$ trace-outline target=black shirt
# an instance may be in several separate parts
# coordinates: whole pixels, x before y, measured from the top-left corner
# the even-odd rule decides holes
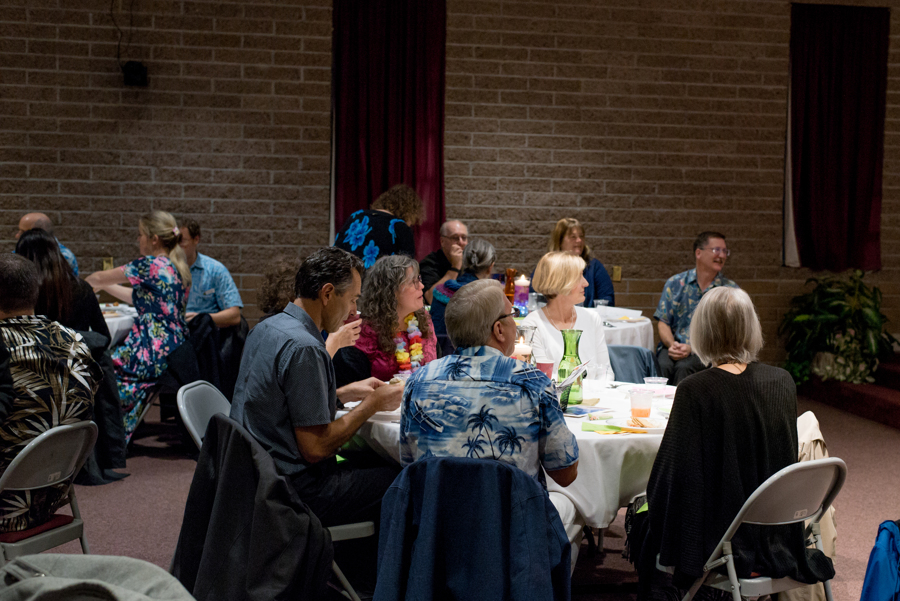
[[[420,263],[420,274],[425,291],[427,291],[437,283],[446,273],[452,266],[451,262],[447,258],[442,249],[440,248],[425,257]]]
[[[362,210],[352,213],[336,236],[334,246],[352,253],[362,259],[366,269],[370,268],[379,257],[399,254],[415,257],[415,245],[412,230],[405,222],[388,213],[377,210]]]

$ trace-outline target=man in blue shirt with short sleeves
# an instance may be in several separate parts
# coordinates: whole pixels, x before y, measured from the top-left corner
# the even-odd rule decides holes
[[[719,232],[705,231],[694,240],[695,268],[672,276],[667,280],[654,317],[658,322],[660,342],[656,353],[662,376],[669,378],[669,383],[675,385],[688,376],[705,368],[702,362],[692,351],[690,344],[690,327],[693,314],[704,293],[717,286],[738,287],[734,282],[721,276],[721,272],[730,253],[725,242],[725,236]]]
[[[475,281],[459,289],[446,306],[445,320],[449,337],[457,350],[455,354],[432,362],[417,370],[406,384],[401,415],[400,438],[401,463],[405,466],[421,458],[433,456],[471,457],[497,460],[515,466],[545,485],[543,469],[559,485],[566,487],[577,478],[579,450],[574,434],[568,428],[553,385],[543,373],[534,367],[510,357],[515,347],[517,332],[512,306],[496,280]],[[584,522],[569,499],[562,494],[554,493],[549,496],[559,513],[573,548],[573,566],[581,539]]]
[[[191,270],[192,285],[188,297],[186,316],[188,320],[201,313],[208,313],[219,329],[241,324],[241,309],[243,305],[238,290],[228,269],[220,262],[196,251],[201,239],[200,225],[194,219],[186,218],[181,220],[180,230],[182,235],[181,245]]]
[[[32,229],[41,229],[52,235],[53,233],[53,226],[52,222],[48,216],[42,213],[28,213],[21,218],[18,226],[18,230],[15,236],[17,241],[23,233]],[[66,247],[57,239],[56,239],[60,252],[63,257],[71,267],[75,276],[79,276],[78,262],[73,252]]]
[[[279,472],[293,484],[302,499],[325,526],[379,519],[381,498],[399,472],[399,467],[387,465],[374,457],[342,453],[347,461],[338,464],[335,456],[341,446],[348,442],[365,421],[377,412],[394,410],[399,406],[402,386],[385,384],[374,377],[336,389],[333,364],[320,332],[336,332],[350,316],[355,316],[364,268],[358,257],[331,246],[315,252],[302,262],[295,281],[296,300],[287,304],[283,311],[262,322],[249,333],[244,349],[230,414],[231,418],[242,424],[272,456]],[[338,398],[343,403],[360,401],[359,405],[342,417],[335,419]]]

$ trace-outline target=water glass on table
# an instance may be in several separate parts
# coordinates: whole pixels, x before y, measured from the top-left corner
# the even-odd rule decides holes
[[[653,396],[653,390],[649,388],[633,388],[629,393],[631,408],[631,413],[632,417],[640,417],[647,418],[650,416]]]

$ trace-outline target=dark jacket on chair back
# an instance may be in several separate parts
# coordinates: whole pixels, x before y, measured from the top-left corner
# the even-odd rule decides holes
[[[570,598],[570,546],[560,519],[546,492],[536,480],[517,468],[495,460],[462,458],[431,457],[411,464],[399,475],[383,498],[375,601],[401,600],[466,599],[550,600]]]
[[[278,473],[270,456],[240,425],[224,415],[216,415],[210,420],[187,501],[183,523],[173,562],[173,574],[198,601],[270,601],[274,599],[318,599],[323,597],[333,555],[330,534],[300,500],[291,485]]]

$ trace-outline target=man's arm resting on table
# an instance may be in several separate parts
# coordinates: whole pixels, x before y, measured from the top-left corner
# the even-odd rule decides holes
[[[568,467],[559,470],[551,471],[547,471],[547,474],[558,484],[563,487],[568,487],[573,482],[574,482],[577,476],[578,460],[575,463]]]
[[[334,455],[341,446],[350,440],[359,428],[376,412],[393,410],[398,407],[403,389],[403,385],[384,385],[371,392],[357,407],[343,416],[327,424],[305,427],[298,427],[294,429],[299,451],[305,460],[310,463],[316,463]]]
[[[216,325],[217,327],[222,328],[239,325],[241,321],[241,308],[237,306],[233,306],[221,311],[214,313],[209,313],[209,315]],[[198,313],[188,313],[186,316],[188,320],[192,319]]]

